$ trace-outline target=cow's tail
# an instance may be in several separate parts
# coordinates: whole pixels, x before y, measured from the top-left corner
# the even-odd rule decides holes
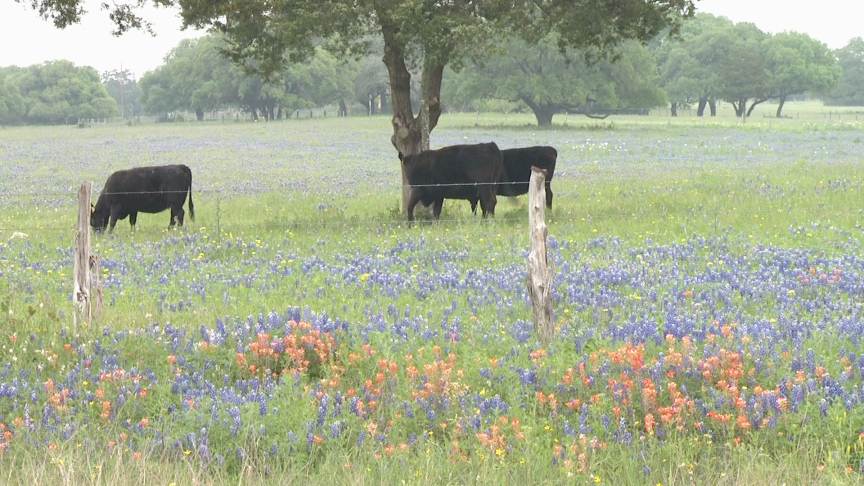
[[[194,209],[194,205],[192,199],[192,178],[191,169],[186,167],[189,183],[188,189],[189,201],[189,208],[190,218],[193,222],[195,220]]]

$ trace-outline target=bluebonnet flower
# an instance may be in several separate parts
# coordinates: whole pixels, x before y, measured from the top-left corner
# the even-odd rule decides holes
[[[569,422],[570,421],[565,420],[563,424],[563,431],[566,435],[575,436],[576,434],[576,430],[572,428],[572,427]]]

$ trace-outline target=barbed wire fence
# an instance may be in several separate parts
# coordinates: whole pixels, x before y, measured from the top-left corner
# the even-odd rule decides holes
[[[247,223],[231,221],[224,207],[224,202],[238,197],[271,194],[290,194],[275,188],[255,192],[243,189],[221,188],[192,189],[193,199],[213,202],[208,222],[214,226],[217,235],[221,235],[224,225],[226,230],[261,228],[346,227],[404,226],[409,223],[401,212],[380,212],[365,219],[334,216],[330,218],[301,218],[284,222],[264,221],[251,221]],[[7,240],[16,232],[25,233],[41,233],[70,231],[76,228],[72,212],[76,206],[74,199],[77,191],[49,191],[8,193],[3,196],[4,213],[14,212],[16,206],[25,212],[34,208],[41,212],[40,206],[49,201],[57,215],[68,215],[68,223],[53,222],[45,225],[18,224],[0,221],[0,238],[4,235]],[[717,226],[721,217],[754,214],[762,208],[745,207],[721,209],[700,204],[701,206],[687,209],[641,208],[638,214],[628,211],[611,211],[600,206],[595,213],[574,214],[553,210],[547,217],[556,223],[581,222],[585,221],[598,223],[607,220],[633,218],[660,218],[686,216],[700,216],[713,219]],[[461,187],[471,187],[478,188],[485,185],[511,185],[528,186],[527,181],[498,183],[463,183],[412,185],[417,188],[438,188],[446,190]],[[824,214],[824,202],[816,201],[792,208],[798,215]],[[178,193],[188,194],[188,190],[180,191],[128,191],[99,193],[107,195],[148,196]],[[864,210],[861,205],[849,204],[844,211],[832,211],[835,217],[862,217]],[[500,216],[501,202],[504,197],[498,195],[498,214],[488,220],[507,223],[524,221],[524,216]],[[443,217],[435,221],[441,223],[466,223],[482,219],[478,214],[467,217]],[[464,204],[465,200],[444,197],[445,205]],[[394,205],[400,196],[395,190],[401,190],[401,185],[392,184]],[[558,202],[562,199],[560,186],[556,187],[554,178],[552,182]],[[860,188],[862,180],[858,179],[849,183]],[[157,214],[163,216],[171,210],[167,209]],[[156,227],[160,231],[167,227],[160,224]],[[184,208],[188,208],[189,198],[185,199]],[[148,229],[153,225],[148,221],[144,226]],[[416,223],[425,224],[428,220],[422,219]],[[93,201],[99,199],[94,190]],[[200,213],[200,201],[196,206]],[[137,226],[142,229],[140,219]],[[346,204],[351,198],[346,196]]]
[[[533,207],[545,205],[545,191],[535,189],[535,202],[527,201],[527,211],[523,211],[521,204],[518,213],[481,220],[477,215],[461,216],[464,208],[459,210],[460,217],[426,220],[411,223],[399,210],[377,217],[361,218],[340,216],[312,218],[308,217],[282,222],[259,220],[247,222],[224,221],[233,209],[225,210],[222,200],[230,201],[234,198],[287,192],[275,190],[264,190],[257,192],[241,189],[211,187],[192,191],[193,196],[200,202],[203,196],[214,210],[206,212],[210,218],[197,231],[204,231],[205,226],[215,225],[215,241],[230,240],[229,233],[252,229],[301,230],[335,229],[346,232],[363,228],[401,228],[415,224],[432,229],[437,224],[486,224],[480,221],[517,225],[529,223]],[[614,219],[651,218],[661,225],[684,216],[700,218],[711,228],[711,234],[699,236],[718,236],[729,227],[734,218],[758,214],[766,209],[761,207],[745,207],[699,206],[684,209],[673,205],[647,210],[643,206],[638,212],[610,210],[608,206],[590,215],[590,198],[597,196],[592,194],[578,209],[553,210],[544,217],[552,224],[550,232],[543,231],[544,235],[555,237],[555,229],[568,224],[586,225],[574,230],[586,232],[588,242],[594,240],[592,227]],[[60,241],[68,242],[71,234],[75,243],[82,239],[80,235],[91,231],[89,218],[81,214],[89,214],[91,197],[82,199],[79,191],[77,205],[73,201],[75,193],[68,191],[22,192],[3,195],[2,201],[7,203],[12,199],[19,199],[18,207],[26,210],[36,206],[35,201],[50,199],[55,205],[45,210],[57,214],[56,224],[36,225],[11,223],[11,217],[0,228],[0,235],[7,236],[10,241],[20,235],[27,239],[31,235],[42,244],[41,235],[56,235]],[[864,206],[855,203],[862,188],[861,176],[829,178],[827,185],[842,190],[850,189],[849,194],[850,203],[838,211],[836,201],[826,208],[827,197],[810,198],[797,204],[788,205],[783,211],[793,211],[802,223],[798,228],[789,228],[794,231],[809,231],[806,221],[818,223],[827,213],[831,218],[856,220],[855,227],[859,230],[864,219]],[[96,307],[92,314],[82,312],[82,320],[98,319],[102,305],[102,292],[98,273],[94,278],[78,276],[78,269],[91,272],[100,270],[98,253],[89,251],[90,239],[84,238],[87,249],[73,248],[76,263],[73,275],[73,295],[78,295],[81,309],[93,303]],[[417,185],[411,186],[418,188],[436,188],[446,191],[464,187],[476,188],[493,184],[500,186],[507,184],[525,186],[529,183],[519,181],[500,183],[460,183]],[[188,190],[178,191],[132,191],[101,193],[145,198],[158,195],[189,194]],[[146,232],[154,235],[156,227],[161,234],[165,229],[166,225],[153,226],[148,222]],[[395,203],[402,185],[392,184]],[[85,295],[80,292],[91,281],[93,288]],[[529,237],[530,227],[525,239],[535,246],[535,237]],[[78,225],[74,223],[73,210],[77,207]],[[4,211],[15,211],[9,204],[4,204]],[[560,184],[556,189],[560,202],[562,189]],[[188,207],[189,199],[184,197],[184,207]],[[453,238],[465,239],[462,235],[453,234]],[[785,188],[793,193],[797,188]],[[86,180],[81,190],[88,184],[93,185]],[[180,229],[188,234],[189,229]],[[767,197],[773,196],[768,190]]]

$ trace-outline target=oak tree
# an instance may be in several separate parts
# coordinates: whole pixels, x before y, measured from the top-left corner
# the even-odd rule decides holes
[[[825,92],[836,84],[842,71],[832,53],[825,44],[805,34],[792,31],[774,34],[765,40],[765,67],[769,74],[769,83],[772,93],[778,98],[777,118],[781,117],[784,104],[789,97],[807,92]]]
[[[481,65],[470,64],[460,72],[454,74],[445,87],[448,102],[467,103],[486,98],[522,102],[532,110],[539,126],[551,124],[553,116],[558,113],[583,114],[594,117],[595,107],[603,107],[608,115],[617,109],[636,108],[652,108],[666,104],[666,98],[655,82],[656,65],[653,58],[644,46],[634,41],[626,41],[614,49],[612,58],[589,62],[584,59],[595,54],[569,49],[562,53],[557,46],[555,35],[533,45],[518,38],[505,43],[503,54],[491,56]]]
[[[509,32],[535,42],[557,31],[559,47],[582,49],[597,46],[599,54],[626,39],[647,41],[665,29],[678,32],[683,18],[694,15],[696,0],[222,0],[203,2],[196,0],[151,0],[158,5],[178,7],[185,26],[216,29],[226,35],[228,46],[224,52],[232,59],[262,74],[278,72],[288,62],[306,59],[321,42],[336,53],[349,56],[361,54],[367,50],[371,33],[383,37],[383,61],[388,70],[393,114],[391,143],[404,154],[413,154],[428,146],[428,134],[436,125],[441,113],[440,92],[444,66],[486,55],[500,32]],[[60,27],[80,20],[82,0],[28,0],[40,13]],[[136,3],[107,5],[118,32],[147,26],[146,21],[136,14],[135,6],[144,4],[148,0],[136,0]],[[411,67],[417,67],[421,74],[421,102],[417,114],[411,107]],[[403,183],[403,210],[410,189]]]
[[[842,48],[834,51],[835,56],[842,71],[841,75],[835,87],[824,94],[823,98],[827,104],[838,105],[864,106],[864,38],[857,37],[850,40],[848,44]]]

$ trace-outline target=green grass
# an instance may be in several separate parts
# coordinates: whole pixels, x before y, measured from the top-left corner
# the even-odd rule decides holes
[[[29,412],[37,423],[50,394],[42,383],[70,377],[82,395],[101,387],[108,398],[127,397],[113,419],[103,420],[98,398],[61,416],[59,425],[78,424],[68,437],[39,425],[31,433],[15,423],[30,395],[0,398],[0,421],[16,434],[0,453],[0,477],[4,483],[143,484],[446,484],[858,484],[864,447],[858,434],[864,420],[860,402],[848,412],[838,400],[821,416],[818,392],[809,393],[797,412],[777,413],[777,428],[742,433],[713,426],[714,436],[670,429],[665,439],[639,432],[643,415],[651,410],[633,391],[633,411],[622,413],[634,435],[631,445],[615,443],[600,422],[616,403],[606,380],[639,373],[625,366],[596,372],[597,382],[581,391],[559,387],[562,374],[597,355],[607,359],[625,344],[611,334],[646,320],[661,338],[682,318],[709,327],[739,321],[727,341],[699,342],[691,358],[719,355],[719,348],[740,350],[755,382],[767,390],[794,378],[793,359],[803,360],[809,348],[834,380],[846,369],[842,358],[861,349],[852,325],[861,319],[859,290],[862,253],[864,126],[820,119],[821,106],[789,103],[786,114],[801,112],[801,118],[775,120],[754,116],[744,125],[721,111],[719,118],[615,117],[599,122],[556,115],[554,127],[537,128],[530,114],[445,115],[431,137],[433,146],[493,140],[503,147],[550,144],[559,150],[554,206],[546,216],[559,296],[555,304],[557,338],[546,347],[520,337],[532,313],[524,298],[527,215],[525,199],[499,200],[494,219],[474,217],[464,201],[445,201],[441,220],[407,224],[400,212],[399,168],[386,117],[281,121],[273,123],[195,123],[124,126],[12,128],[0,131],[0,384],[19,376],[37,397]],[[140,216],[135,234],[120,220],[113,235],[94,236],[92,250],[101,257],[106,305],[99,320],[71,329],[71,254],[77,185],[88,178],[98,189],[113,169],[160,163],[184,163],[192,167],[196,221],[179,230],[167,231],[167,213]],[[222,383],[257,376],[236,363],[237,345],[250,358],[256,317],[297,307],[304,316],[344,322],[332,360],[341,370],[318,367],[271,390],[266,407],[280,410],[260,417],[257,402],[238,406],[244,427],[233,435],[224,407],[212,421],[206,392],[185,410],[183,393],[171,391],[176,378]],[[378,357],[396,362],[400,373],[368,419],[342,418],[342,435],[306,448],[305,423],[316,418],[315,388],[336,375],[342,381],[327,392],[357,390],[379,370]],[[453,352],[454,372],[435,419],[429,423],[418,404],[410,421],[399,404],[417,390],[402,374],[409,364],[439,366]],[[504,416],[521,421],[524,440],[502,424],[512,449],[498,453],[472,431],[454,432],[455,425],[473,416],[476,396],[497,396],[510,405]],[[552,414],[533,392],[585,401],[597,394],[588,422],[605,447],[589,450],[565,432],[565,424],[577,426],[578,410]],[[112,369],[100,360],[112,357],[123,372],[139,371],[147,396],[124,395],[136,382],[127,375],[114,381],[80,380],[83,358],[91,357],[94,371]],[[169,444],[207,426],[211,452],[225,454],[224,462],[206,461],[187,442],[174,449]],[[389,454],[371,435],[358,447],[355,437],[374,420],[394,446],[417,434],[417,442]],[[199,347],[201,327],[212,330],[218,318],[232,330],[223,346]],[[795,284],[795,275],[830,275],[836,265],[848,286]],[[715,383],[677,374],[692,396],[714,400]],[[554,464],[551,459],[556,443],[587,453],[583,470],[574,451]],[[671,345],[645,338],[646,365]],[[517,368],[536,370],[537,385],[521,385]],[[855,362],[844,386],[861,388]],[[481,415],[481,432],[496,424],[495,412]],[[128,426],[145,418],[151,422],[141,433]],[[364,353],[363,342],[378,354],[360,359],[349,354]],[[173,345],[168,326],[185,332]],[[742,381],[742,393],[750,397],[755,384]],[[441,360],[430,356],[434,345],[444,349]],[[465,455],[454,454],[454,439]],[[182,355],[186,366],[169,360]]]

